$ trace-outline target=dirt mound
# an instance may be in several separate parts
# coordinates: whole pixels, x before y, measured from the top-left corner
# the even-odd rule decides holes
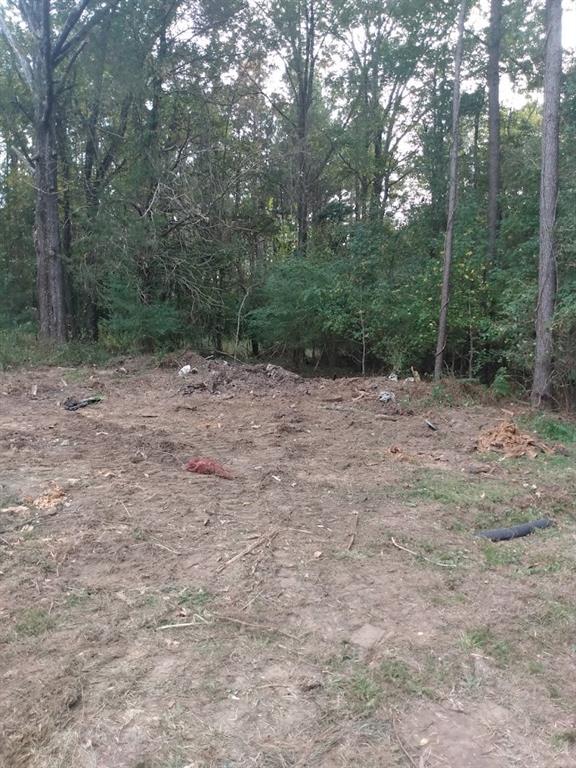
[[[211,360],[195,366],[196,373],[190,373],[186,378],[186,382],[181,388],[181,393],[185,395],[204,393],[215,395],[242,393],[251,393],[256,394],[268,391],[281,385],[283,389],[297,389],[310,384],[297,374],[276,365],[268,364],[251,365],[235,362],[216,360]]]
[[[554,454],[554,449],[536,440],[534,436],[520,431],[517,425],[511,420],[505,420],[492,427],[484,430],[480,433],[477,443],[477,449],[482,452],[494,450],[502,452],[509,458],[516,458],[527,456],[534,459],[539,453]]]

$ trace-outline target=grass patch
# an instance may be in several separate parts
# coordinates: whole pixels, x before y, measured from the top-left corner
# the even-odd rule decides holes
[[[493,659],[499,667],[506,667],[509,662],[511,651],[510,644],[505,640],[497,637],[489,627],[481,627],[470,630],[463,635],[461,641],[462,648],[467,652],[480,651]]]
[[[532,430],[541,438],[550,442],[571,443],[576,443],[576,424],[557,417],[544,414],[537,414],[537,415],[526,417],[521,420],[522,425]]]
[[[464,475],[447,472],[436,472],[432,470],[416,470],[404,494],[408,497],[434,501],[446,506],[459,508],[480,507],[489,507],[494,504],[499,504],[509,501],[518,495],[517,490],[508,484],[496,481],[476,480]]]
[[[191,610],[198,611],[205,607],[213,599],[213,595],[208,591],[202,588],[192,588],[186,587],[179,592],[177,596],[177,602],[179,606],[184,607]]]
[[[483,552],[485,563],[488,568],[495,568],[514,565],[517,566],[522,564],[522,553],[517,548],[500,544],[487,542],[483,546]]]
[[[49,344],[38,340],[35,334],[28,330],[9,329],[11,330],[0,330],[0,370],[6,370],[23,366],[38,366],[42,365],[53,366],[99,365],[107,363],[111,357],[110,352],[101,344],[74,341],[63,344]]]
[[[41,609],[31,608],[22,612],[18,621],[15,626],[16,633],[22,637],[35,637],[45,633],[55,626],[54,619],[45,610]]]
[[[553,735],[552,740],[554,745],[561,748],[568,746],[568,747],[572,747],[576,746],[576,728],[571,728],[559,732]]]
[[[83,606],[91,599],[92,595],[90,591],[86,589],[80,589],[69,592],[66,596],[66,607],[70,608],[74,608]]]
[[[389,657],[376,664],[369,666],[354,656],[342,656],[328,662],[330,678],[326,690],[338,700],[338,708],[346,710],[356,717],[366,717],[372,714],[377,707],[385,701],[399,701],[407,697],[434,697],[434,692],[428,682],[432,677],[436,681],[440,676],[432,658],[425,665],[417,667],[399,658]]]
[[[528,509],[518,509],[506,507],[497,509],[485,510],[480,512],[475,516],[474,523],[475,527],[480,530],[505,527],[509,527],[543,517],[545,514],[542,509],[526,508]],[[547,532],[549,529],[541,531],[537,530],[532,535],[532,537]],[[506,542],[502,542],[500,546],[506,546]]]

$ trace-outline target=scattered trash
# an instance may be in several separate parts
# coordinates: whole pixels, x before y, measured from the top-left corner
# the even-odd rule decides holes
[[[63,403],[63,407],[68,411],[75,411],[86,406],[100,402],[103,398],[99,396],[94,396],[78,400],[72,397],[67,398]]]
[[[553,526],[553,521],[548,518],[544,518],[513,526],[481,531],[476,534],[477,537],[485,538],[495,542],[510,540],[528,535],[539,529],[545,529]]]
[[[413,383],[416,381],[414,377],[408,377],[404,379],[404,383]]]
[[[438,431],[438,427],[433,424],[430,420],[426,419],[425,418],[425,422],[428,427],[433,431]]]
[[[193,458],[188,461],[185,468],[188,471],[199,474],[214,475],[226,479],[234,479],[234,476],[220,464],[214,460],[207,458]]]
[[[178,374],[181,378],[191,373],[192,369],[191,365],[188,364],[183,366],[179,369]]]
[[[398,375],[394,372],[393,372],[388,376],[388,380],[393,381],[398,381]]]
[[[503,452],[507,458],[519,458],[525,456],[534,458],[540,453],[550,454],[554,453],[554,449],[537,441],[533,435],[521,432],[516,424],[511,420],[505,420],[492,427],[481,432],[477,442],[477,450],[483,452],[494,450]]]
[[[394,402],[396,398],[395,393],[388,391],[385,390],[380,392],[378,400],[384,403]]]

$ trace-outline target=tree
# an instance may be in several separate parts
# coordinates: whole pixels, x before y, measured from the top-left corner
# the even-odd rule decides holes
[[[488,125],[489,129],[488,150],[488,264],[494,264],[496,259],[500,212],[499,198],[500,192],[500,101],[499,97],[500,83],[500,56],[502,29],[502,0],[491,0],[490,13],[490,21],[488,45],[488,69],[487,73],[488,95]]]
[[[65,280],[59,219],[57,115],[59,93],[74,61],[80,53],[89,32],[110,10],[111,5],[100,5],[81,23],[92,0],[80,0],[68,13],[58,32],[54,30],[54,12],[50,0],[19,0],[20,23],[27,31],[27,44],[31,54],[26,54],[26,47],[18,41],[11,25],[0,10],[0,29],[14,56],[19,73],[29,90],[32,102],[31,118],[34,138],[33,166],[36,192],[34,236],[37,272],[37,294],[40,336],[55,341],[64,341],[68,334],[65,315]],[[68,66],[57,83],[57,72],[66,61]]]
[[[536,407],[549,405],[552,396],[553,344],[552,323],[554,314],[557,286],[555,229],[558,191],[559,157],[560,97],[562,72],[562,0],[547,0],[546,9],[545,59],[544,68],[544,103],[543,107],[540,203],[539,265],[536,329],[536,349],[531,400]]]
[[[461,69],[463,56],[464,38],[464,29],[466,14],[466,0],[462,0],[460,7],[458,21],[457,41],[455,53],[453,93],[451,139],[449,174],[449,188],[447,222],[445,240],[441,300],[434,369],[434,380],[439,380],[442,374],[447,337],[447,319],[450,296],[450,287],[453,252],[454,223],[457,206],[458,188],[459,117],[461,93]]]

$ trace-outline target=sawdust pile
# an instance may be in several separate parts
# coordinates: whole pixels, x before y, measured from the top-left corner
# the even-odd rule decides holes
[[[519,458],[525,456],[534,458],[541,453],[550,454],[554,453],[554,449],[536,440],[533,435],[522,432],[512,420],[504,420],[492,427],[484,430],[479,435],[476,447],[478,451],[483,452],[494,450],[504,453],[507,458]]]
[[[38,509],[47,510],[52,509],[62,503],[63,503],[66,498],[66,494],[64,490],[54,482],[50,488],[41,495],[32,501],[33,506]]]

